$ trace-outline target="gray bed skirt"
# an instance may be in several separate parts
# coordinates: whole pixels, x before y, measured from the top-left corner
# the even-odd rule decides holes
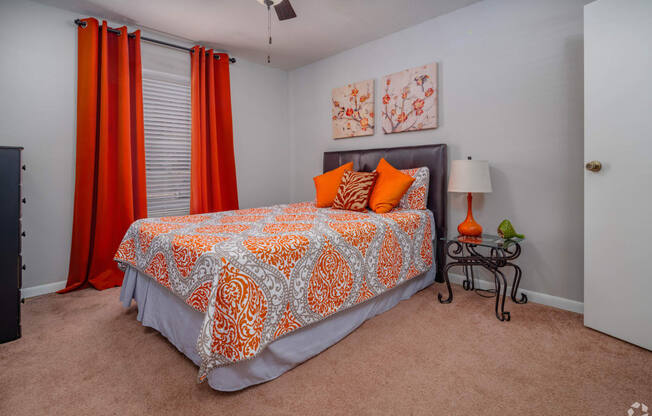
[[[435,278],[435,266],[427,272],[406,282],[399,286],[365,302],[331,316],[314,324],[297,330],[271,343],[253,359],[214,369],[209,372],[207,380],[211,388],[222,391],[236,391],[257,384],[272,380],[338,342],[357,328],[365,321],[396,306],[400,301],[408,298],[433,283]],[[119,298],[125,307],[130,307],[132,299],[136,301],[138,308],[137,319],[145,326],[155,329],[168,339],[178,349],[198,366],[202,363],[196,351],[196,343],[203,320],[204,314],[195,310],[155,281],[133,268],[127,267]]]

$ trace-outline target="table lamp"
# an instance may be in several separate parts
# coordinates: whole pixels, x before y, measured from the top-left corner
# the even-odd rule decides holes
[[[474,219],[472,213],[472,193],[487,193],[492,192],[492,188],[488,161],[474,160],[473,161],[469,155],[468,160],[453,160],[451,163],[451,170],[448,187],[448,192],[463,192],[467,193],[467,202],[468,206],[466,219],[461,223],[457,227],[459,234],[466,236],[480,236],[482,233],[482,228]]]

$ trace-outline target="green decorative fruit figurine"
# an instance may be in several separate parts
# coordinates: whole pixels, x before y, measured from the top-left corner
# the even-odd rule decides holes
[[[502,238],[506,239],[510,239],[515,237],[520,238],[524,238],[524,234],[518,234],[509,220],[505,219],[500,224],[497,231],[498,235]]]

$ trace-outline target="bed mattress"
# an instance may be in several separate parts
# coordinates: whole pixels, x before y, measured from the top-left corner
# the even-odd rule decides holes
[[[364,303],[421,275],[432,268],[434,219],[430,210],[400,210],[384,214],[344,211],[316,207],[310,202],[207,214],[137,220],[128,230],[114,258],[124,270],[133,269],[154,280],[171,295],[201,314],[203,318],[196,340],[196,352],[200,359],[199,381],[205,380],[211,370],[253,359],[263,352],[271,343],[291,333]]]

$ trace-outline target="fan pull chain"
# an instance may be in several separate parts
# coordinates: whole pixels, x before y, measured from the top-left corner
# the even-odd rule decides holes
[[[271,1],[267,2],[266,1],[268,12],[268,48],[267,63],[271,63],[271,57],[270,59],[271,51],[272,40],[271,31],[271,9],[270,5]]]

